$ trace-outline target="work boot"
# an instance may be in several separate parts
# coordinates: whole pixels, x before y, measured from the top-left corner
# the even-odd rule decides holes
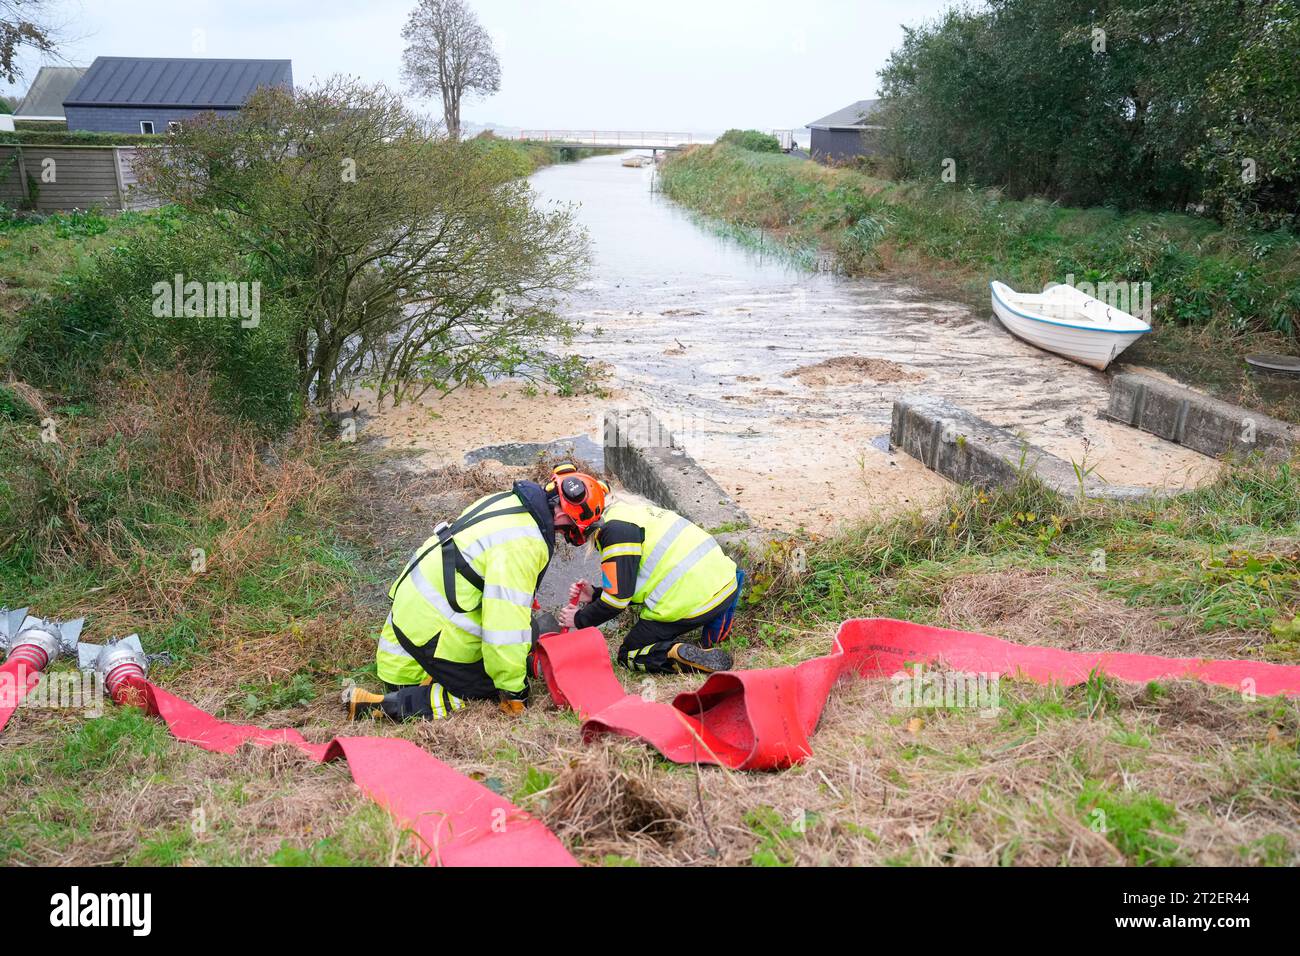
[[[667,653],[668,659],[674,662],[679,672],[694,671],[710,674],[731,669],[733,662],[731,655],[727,652],[718,648],[706,649],[689,642],[683,642],[674,645]]]
[[[385,700],[383,695],[375,694],[354,686],[344,687],[341,700],[348,713],[348,719],[354,721],[366,719],[383,719],[386,715],[382,707]]]

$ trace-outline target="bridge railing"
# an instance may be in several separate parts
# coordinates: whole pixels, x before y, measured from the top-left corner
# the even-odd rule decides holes
[[[712,143],[715,138],[686,132],[574,130],[521,130],[516,139],[572,145],[655,148],[667,148],[679,146]]]

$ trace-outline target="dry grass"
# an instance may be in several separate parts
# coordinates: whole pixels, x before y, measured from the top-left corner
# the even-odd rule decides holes
[[[11,375],[5,386],[17,399],[25,404],[35,415],[40,420],[46,420],[50,415],[50,408],[40,390],[26,383],[16,379]]]
[[[1294,707],[1271,740],[1254,710],[1223,693],[1195,685],[1178,685],[1153,705],[1139,688],[1123,688],[1106,710],[1087,719],[1084,690],[1056,691],[1028,685],[1009,688],[1019,702],[1064,701],[1070,715],[1032,724],[968,713],[900,710],[892,705],[888,682],[845,683],[835,691],[814,741],[815,754],[805,764],[780,774],[741,774],[710,767],[697,771],[646,760],[631,741],[600,742],[561,770],[551,791],[539,794],[547,821],[587,860],[612,854],[645,864],[766,863],[846,865],[890,863],[993,865],[1006,862],[1035,865],[1124,863],[1127,858],[1105,835],[1090,828],[1078,801],[1089,781],[1126,793],[1150,794],[1176,808],[1189,823],[1184,833],[1169,836],[1171,858],[1224,865],[1254,860],[1240,849],[1267,840],[1282,840],[1293,863],[1297,858],[1296,825],[1300,794],[1258,790],[1243,770],[1242,755],[1255,747],[1293,748],[1297,730]],[[671,827],[645,824],[662,817],[677,819]],[[1150,740],[1146,750],[1131,745],[1139,738]]]
[[[939,613],[943,626],[995,634],[1014,641],[1058,647],[1074,651],[1116,651],[1176,656],[1185,650],[1205,653],[1206,635],[1198,634],[1195,621],[1150,609],[1130,607],[1121,601],[1101,594],[1080,582],[1039,569],[961,575],[948,582],[941,595]]]
[[[270,859],[285,846],[308,851],[322,841],[362,843],[372,863],[418,862],[406,833],[353,786],[345,764],[318,765],[294,749],[245,747],[231,755],[215,754],[162,738],[166,733],[158,726],[122,741],[86,768],[60,768],[72,778],[53,791],[40,785],[52,771],[42,763],[64,764],[71,747],[52,751],[45,748],[63,718],[51,714],[25,713],[13,743],[24,749],[6,769],[22,768],[30,780],[16,775],[6,778],[6,812],[24,809],[22,849],[8,858],[9,864],[82,865],[134,862],[172,864],[190,862],[227,864]]]
[[[341,723],[331,698],[258,716],[257,724],[299,727],[314,741],[342,732],[402,736],[538,814],[582,861],[650,865],[853,865],[891,862],[954,865],[1113,865],[1130,861],[1111,838],[1091,828],[1081,795],[1090,783],[1115,793],[1148,795],[1176,809],[1181,831],[1156,835],[1168,859],[1214,865],[1300,861],[1300,789],[1295,778],[1269,772],[1271,758],[1294,750],[1300,731],[1297,704],[1249,703],[1223,691],[1195,684],[1168,684],[1155,696],[1147,688],[1113,685],[1097,703],[1084,688],[1059,689],[1002,681],[999,712],[897,708],[888,682],[849,679],[833,689],[806,763],[781,773],[758,774],[671,765],[639,741],[607,737],[582,746],[575,717],[539,699],[519,721],[504,721],[490,704],[474,705],[451,720],[432,724]],[[84,834],[71,844],[43,845],[39,837],[25,842],[22,862],[122,862],[160,833],[181,833],[199,806],[208,816],[212,846],[186,838],[181,858],[266,860],[282,846],[307,848],[364,823],[368,862],[411,862],[415,859],[397,828],[379,831],[342,767],[317,767],[288,748],[245,748],[232,757],[208,754],[162,738],[161,730],[144,745],[134,741],[79,784]],[[172,685],[196,703],[215,708],[230,696],[236,668],[203,668],[205,691],[197,678]],[[11,739],[15,754],[37,749],[63,717],[21,711]],[[748,667],[825,652],[829,634],[798,638],[794,647],[749,652]],[[7,807],[40,805],[47,780],[35,765],[29,776],[4,788]],[[656,698],[665,701],[695,680],[684,677],[655,682]],[[641,693],[644,678],[630,678],[624,685]],[[303,651],[287,646],[285,660]]]

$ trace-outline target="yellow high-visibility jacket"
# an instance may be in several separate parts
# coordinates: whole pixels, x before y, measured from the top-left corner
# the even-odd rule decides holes
[[[685,518],[667,509],[619,503],[607,507],[596,539],[605,580],[592,608],[593,612],[602,606],[615,613],[632,604],[643,606],[642,618],[654,621],[679,621],[702,616],[730,598],[737,588],[737,565],[724,553],[710,534]],[[618,569],[635,567],[635,576],[632,580]],[[608,613],[593,613],[594,624],[608,617]],[[582,625],[589,624],[585,616]]]
[[[554,524],[543,490],[532,482],[517,482],[513,491],[481,498],[468,508],[446,531],[469,569],[456,572],[454,551],[438,544],[446,535],[435,534],[421,546],[389,593],[393,606],[379,638],[377,653],[378,677],[389,684],[419,684],[428,673],[458,696],[480,696],[456,686],[456,678],[432,672],[401,645],[396,629],[418,650],[436,639],[430,662],[436,672],[438,663],[481,664],[497,689],[516,695],[524,690],[531,639],[531,609],[534,596],[554,549]],[[457,609],[448,598],[447,582],[451,581]],[[481,590],[472,579],[475,575],[482,579]]]

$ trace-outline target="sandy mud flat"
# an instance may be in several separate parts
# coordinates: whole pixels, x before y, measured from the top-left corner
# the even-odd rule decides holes
[[[600,443],[604,411],[612,407],[650,406],[686,448],[763,527],[814,530],[842,520],[880,517],[935,503],[949,485],[910,457],[889,452],[887,436],[894,397],[919,392],[940,395],[1113,483],[1168,488],[1192,487],[1213,479],[1221,466],[1205,456],[1100,417],[1109,400],[1106,375],[1034,348],[962,305],[930,298],[905,286],[810,273],[717,236],[650,189],[654,170],[627,170],[614,155],[545,169],[532,178],[543,199],[576,203],[594,244],[593,279],[571,296],[565,311],[585,327],[573,348],[592,361],[608,363],[616,389],[608,399],[531,394],[517,381],[469,390],[381,412],[368,424],[396,446],[422,449],[429,465],[459,464],[487,448],[586,437],[588,453]]]

